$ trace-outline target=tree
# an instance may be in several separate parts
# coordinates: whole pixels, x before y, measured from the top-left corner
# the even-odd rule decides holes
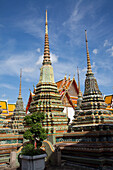
[[[25,122],[25,123],[27,126],[28,127],[29,127],[25,132],[23,136],[25,139],[29,140],[29,144],[28,144],[23,148],[22,153],[24,155],[33,155],[40,154],[40,152],[42,153],[41,149],[40,148],[44,139],[46,139],[46,135],[47,137],[45,130],[42,126],[42,122],[44,118],[44,113],[35,112],[31,115],[28,115],[24,118]]]

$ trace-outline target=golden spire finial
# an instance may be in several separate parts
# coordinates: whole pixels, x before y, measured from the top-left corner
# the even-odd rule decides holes
[[[46,12],[46,16],[45,29],[45,41],[44,52],[44,56],[43,63],[41,64],[46,65],[51,65],[50,54],[49,47],[49,43],[48,32],[48,28],[47,15],[47,9]]]
[[[77,70],[78,80],[78,86],[79,92],[79,96],[82,96],[82,93],[80,89],[80,83],[79,74],[79,70],[77,66]]]
[[[92,72],[90,60],[89,54],[88,47],[87,35],[87,31],[85,29],[85,33],[86,45],[87,59],[87,75],[90,74],[94,74]]]
[[[22,73],[22,69],[20,69],[20,82],[19,91],[19,95],[18,99],[22,99],[21,92],[21,81]]]
[[[66,79],[67,73],[66,73],[64,77],[64,79]]]
[[[48,28],[47,15],[47,9],[46,11],[46,18],[45,29],[45,33],[48,34]]]

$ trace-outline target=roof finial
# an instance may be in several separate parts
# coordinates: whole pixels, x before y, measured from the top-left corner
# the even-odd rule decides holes
[[[90,60],[89,54],[88,47],[87,35],[87,31],[85,29],[85,33],[86,45],[87,59],[87,74],[85,75],[94,74],[92,72]]]
[[[43,65],[51,65],[50,54],[49,47],[49,43],[48,32],[48,28],[47,15],[47,9],[46,11],[46,16],[45,29],[45,40],[44,53]]]
[[[21,83],[22,71],[22,67],[20,70],[20,82],[19,91],[19,95],[18,99],[22,99],[21,92]]]
[[[34,84],[33,83],[33,88],[34,88],[33,92],[34,94],[36,90]]]
[[[80,89],[80,83],[79,74],[79,70],[77,66],[77,70],[78,80],[78,86],[79,92],[79,96],[82,96],[82,93]]]
[[[68,74],[65,74],[64,79],[66,79],[66,75]]]

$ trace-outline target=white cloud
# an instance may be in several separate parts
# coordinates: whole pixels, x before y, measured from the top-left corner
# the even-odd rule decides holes
[[[31,51],[28,51],[21,54],[17,54],[19,55],[12,53],[14,54],[8,54],[7,51],[3,60],[1,60],[0,73],[0,75],[17,76],[16,77],[20,75],[20,69],[21,67],[23,71],[22,78],[22,79],[26,81],[27,80],[29,79],[32,83],[35,79],[36,81],[36,78],[39,74],[39,66],[36,66],[36,62],[37,58],[36,55],[37,55],[36,53]],[[5,57],[7,56],[8,58]]]
[[[96,32],[95,36],[94,36],[95,30],[102,26],[103,22],[105,21],[103,16],[101,16],[98,18],[96,18],[96,13],[100,7],[100,3],[96,4],[92,1],[90,3],[86,3],[88,2],[81,0],[77,0],[79,1],[75,2],[75,6],[73,6],[73,10],[71,10],[70,16],[69,18],[65,18],[67,19],[63,24],[64,27],[65,25],[65,29],[63,29],[63,32],[66,31],[66,35],[71,39],[68,42],[72,45],[76,44],[80,46],[84,42],[83,39],[84,30],[87,29],[88,29],[88,35],[90,35],[88,41],[90,39],[91,39],[90,37],[94,37],[94,40],[95,39],[100,36],[104,36],[103,35],[104,32],[102,28],[101,30],[100,28],[101,32]],[[85,5],[85,9],[84,7]]]
[[[22,70],[22,71],[26,73],[30,73],[34,72],[34,68],[33,67],[29,68],[31,67],[27,67]]]
[[[94,63],[90,66],[94,69],[96,68],[95,62],[92,62]]]
[[[83,17],[85,13],[84,9],[83,11],[81,11],[81,7],[80,6],[82,1],[80,0],[76,3],[76,4],[73,12],[69,20],[71,23],[74,22],[79,22]]]
[[[39,56],[38,61],[37,59],[36,65],[41,65],[43,61],[43,55]]]
[[[105,51],[110,52],[111,56],[113,56],[113,46]]]
[[[112,82],[111,78],[107,75],[109,74],[103,73],[101,72],[100,74],[96,74],[95,78],[96,77],[97,78],[99,86],[101,85],[104,86],[111,86],[109,85],[113,83]]]
[[[83,8],[82,6],[82,2],[83,1],[79,0],[75,5],[74,9],[70,15],[70,16],[67,20],[63,22],[63,26],[66,28],[62,30],[65,31],[66,31],[67,36],[71,39],[68,41],[71,45],[73,41],[73,45],[75,43],[79,44],[81,41],[81,37],[80,37],[81,35],[80,30],[81,32],[82,25],[79,23],[82,23],[82,21],[86,13],[86,8]]]
[[[58,56],[54,55],[56,54],[50,53],[51,62],[53,63],[57,63],[58,61]],[[36,65],[41,65],[43,61],[43,55],[41,55],[40,57],[39,55],[38,62],[37,60]]]
[[[42,18],[38,18],[35,16],[36,17],[33,16],[29,16],[31,17],[26,17],[21,19],[21,22],[16,23],[16,26],[22,29],[23,31],[24,29],[24,32],[29,34],[37,38],[39,38],[39,37],[43,39],[44,37],[44,28],[43,30],[41,24],[45,22],[44,21]]]
[[[19,74],[20,67],[21,68],[28,67],[28,64],[29,66],[32,62],[32,60],[33,54],[29,53],[31,54],[26,53],[24,54],[19,54],[17,55],[13,54],[10,56],[8,57],[10,58],[1,61],[0,74],[5,74],[10,75]]]
[[[1,87],[9,89],[16,89],[13,85],[2,83],[1,82],[0,87]]]
[[[84,67],[81,71],[84,73],[88,72],[87,71],[87,67]]]
[[[2,98],[5,98],[6,96],[5,92],[3,95],[2,93]]]
[[[27,82],[31,82],[31,79],[29,78],[25,78],[26,83]]]
[[[98,52],[98,49],[94,49],[93,52],[95,54],[99,53]]]
[[[52,63],[57,63],[58,61],[58,56],[54,55],[56,54],[50,53],[50,55]]]
[[[86,74],[87,70],[87,67],[85,67],[81,70],[84,74],[85,71]],[[93,64],[92,63],[91,68],[96,69],[96,66],[94,61]]]
[[[37,60],[37,56],[36,58],[37,54],[35,52],[33,53],[32,51],[28,51],[21,54],[11,54],[11,55],[6,53],[5,55],[9,58],[5,58],[4,56],[4,60],[1,60],[0,75],[6,75],[15,76],[19,76],[20,72],[20,68],[22,68],[23,73],[22,76],[24,80],[28,82],[32,82],[36,80],[37,80],[38,82],[37,77],[39,77],[40,72],[39,70],[42,64],[43,59],[43,55],[39,56],[38,61]],[[58,61],[58,56],[52,53],[50,53],[52,63],[57,63]],[[11,88],[14,88],[5,84],[1,84],[0,88],[2,86],[3,86],[7,88],[13,89]]]
[[[104,42],[104,47],[109,46],[112,44],[108,42],[110,41],[106,40]]]
[[[40,52],[40,48],[37,48],[36,50],[39,54]]]

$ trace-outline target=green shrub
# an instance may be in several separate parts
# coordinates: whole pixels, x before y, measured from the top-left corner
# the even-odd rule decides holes
[[[32,156],[36,155],[45,154],[45,150],[44,152],[43,150],[38,148],[39,149],[34,149],[34,145],[30,143],[28,144],[26,144],[22,150],[22,155]]]
[[[27,145],[23,147],[22,152],[23,155],[27,155],[31,156],[35,155],[39,154],[38,155],[42,153],[43,152],[40,148],[42,145],[43,140],[46,139],[47,136],[45,131],[42,126],[42,122],[44,118],[44,113],[34,112],[36,113],[31,114],[33,115],[28,115],[24,118],[26,125],[30,127],[30,128],[25,131],[24,135],[23,135],[25,139],[29,140],[29,144],[27,144]],[[35,144],[36,142],[36,146],[35,148]]]

